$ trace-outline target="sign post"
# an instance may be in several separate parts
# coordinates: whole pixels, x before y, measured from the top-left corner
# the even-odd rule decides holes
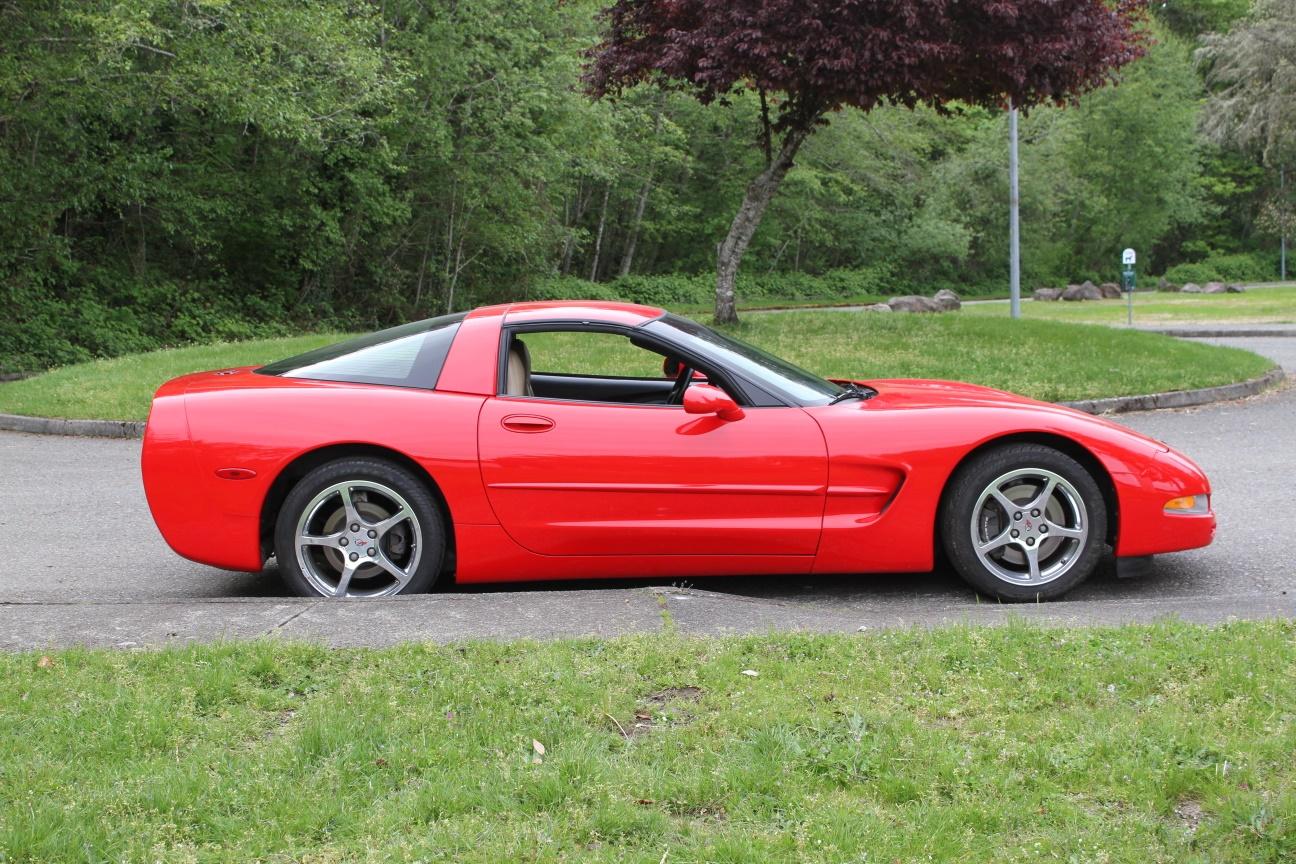
[[[1132,326],[1133,314],[1133,295],[1136,283],[1135,267],[1136,259],[1135,249],[1127,248],[1122,252],[1122,263],[1121,286],[1127,297],[1127,324]]]

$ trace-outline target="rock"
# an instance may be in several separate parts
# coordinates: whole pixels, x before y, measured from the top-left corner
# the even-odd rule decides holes
[[[1102,294],[1098,287],[1087,281],[1080,285],[1069,285],[1062,295],[1063,301],[1080,301],[1097,300],[1102,299]]]
[[[1180,290],[1179,286],[1162,276],[1158,281],[1157,290],[1163,292],[1177,292]]]
[[[1227,285],[1226,293],[1245,293],[1245,286],[1236,283]]]
[[[1103,298],[1108,299],[1119,299],[1122,295],[1120,287],[1114,283],[1107,282],[1098,286]]]
[[[1195,283],[1185,283],[1181,289],[1181,293],[1199,294],[1203,292],[1201,287]]]
[[[862,311],[871,312],[886,312],[888,313],[892,311],[891,307],[885,303],[875,303],[863,307]]]
[[[947,289],[941,289],[932,298],[942,311],[954,311],[961,309],[961,302],[957,294],[951,290]]]
[[[889,299],[888,304],[892,311],[899,312],[938,312],[942,309],[932,298],[914,295],[908,295]]]
[[[1204,287],[1203,285],[1202,293],[1207,294],[1219,294],[1227,292],[1227,288],[1223,283],[1217,282],[1208,282]]]
[[[1061,289],[1051,288],[1037,288],[1033,293],[1033,299],[1037,301],[1058,301],[1062,293]]]

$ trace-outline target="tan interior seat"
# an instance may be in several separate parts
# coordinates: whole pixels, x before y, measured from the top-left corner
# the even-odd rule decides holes
[[[525,344],[519,339],[515,337],[511,342],[509,348],[505,387],[505,394],[511,396],[534,396],[530,378],[531,368],[529,352]]]

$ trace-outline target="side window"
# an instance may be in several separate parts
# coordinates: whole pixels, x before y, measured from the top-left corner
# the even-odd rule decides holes
[[[632,344],[624,334],[605,332],[553,331],[524,333],[518,335],[529,351],[532,372],[574,376],[641,378],[663,379],[663,355]]]
[[[434,387],[464,314],[460,313],[408,324],[338,343],[264,366],[257,370],[258,374],[329,381],[389,385],[430,389]]]
[[[501,378],[501,395],[513,397],[528,397],[581,402],[667,406],[680,406],[686,386],[707,380],[700,373],[686,381],[680,379],[681,361],[666,352],[636,344],[624,333],[601,330],[523,331],[507,334],[506,362]]]

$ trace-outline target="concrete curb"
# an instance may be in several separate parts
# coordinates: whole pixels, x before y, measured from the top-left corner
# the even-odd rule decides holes
[[[1184,408],[1237,399],[1256,395],[1283,382],[1287,376],[1283,369],[1276,367],[1263,375],[1243,382],[1214,387],[1134,396],[1116,397],[1057,403],[1091,414],[1106,414],[1153,410]]]
[[[1143,331],[1180,338],[1225,338],[1229,337],[1244,338],[1291,338],[1296,337],[1296,328],[1268,329],[1210,329],[1171,328],[1167,329],[1148,329]]]
[[[142,438],[146,423],[136,421],[86,420],[36,417],[0,413],[0,430],[36,434],[84,437],[115,438]]]

